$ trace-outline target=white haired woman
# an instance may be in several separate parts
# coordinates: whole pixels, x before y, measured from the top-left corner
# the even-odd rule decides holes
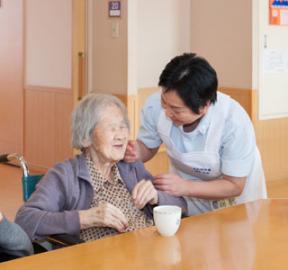
[[[129,124],[125,107],[119,99],[111,95],[97,94],[93,93],[86,96],[78,105],[72,115],[72,145],[83,152],[74,158],[61,163],[50,169],[37,186],[36,190],[28,200],[17,213],[16,222],[21,225],[32,239],[40,239],[48,235],[65,233],[79,236],[85,241],[97,239],[107,236],[142,228],[153,225],[152,210],[154,205],[165,204],[179,205],[186,212],[186,204],[184,199],[180,197],[175,197],[156,190],[151,181],[153,177],[145,169],[141,162],[127,163],[122,161],[127,145],[129,133]]]

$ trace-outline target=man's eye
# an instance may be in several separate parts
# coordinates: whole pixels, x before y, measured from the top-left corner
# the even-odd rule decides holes
[[[167,107],[164,101],[162,99],[161,102],[162,107]]]

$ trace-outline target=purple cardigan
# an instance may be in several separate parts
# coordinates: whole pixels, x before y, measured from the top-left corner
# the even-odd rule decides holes
[[[65,234],[79,235],[80,231],[80,223],[78,211],[80,210],[89,209],[93,198],[93,189],[84,155],[79,155],[74,158],[58,164],[54,168],[50,169],[37,185],[36,190],[25,204],[18,211],[15,222],[19,224],[27,233],[32,240],[39,239],[49,235],[67,233]],[[143,163],[139,162],[131,163],[126,163],[121,161],[117,163],[120,174],[130,193],[131,193],[135,185],[142,179],[153,180],[152,176],[144,167]],[[158,205],[179,205],[185,214],[187,206],[184,199],[180,197],[174,197],[158,190]],[[152,211],[153,207],[147,204],[143,210],[150,217],[152,217]]]

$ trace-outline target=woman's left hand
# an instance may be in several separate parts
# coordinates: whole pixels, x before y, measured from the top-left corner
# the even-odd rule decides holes
[[[171,195],[178,196],[182,196],[186,195],[188,190],[187,183],[189,181],[183,180],[180,176],[173,174],[160,174],[156,176],[155,175],[155,180],[153,182],[156,188],[159,190],[166,192]]]
[[[148,180],[144,180],[144,179],[137,183],[132,192],[132,198],[136,207],[139,209],[141,209],[148,203],[152,205],[157,204],[158,202],[158,195],[157,191],[154,186],[152,182]]]

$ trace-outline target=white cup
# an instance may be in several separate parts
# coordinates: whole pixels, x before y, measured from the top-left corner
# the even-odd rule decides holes
[[[177,206],[164,205],[162,206],[158,206],[153,209],[153,215],[155,224],[158,231],[162,236],[173,236],[177,231],[180,225],[182,209],[181,208]]]

